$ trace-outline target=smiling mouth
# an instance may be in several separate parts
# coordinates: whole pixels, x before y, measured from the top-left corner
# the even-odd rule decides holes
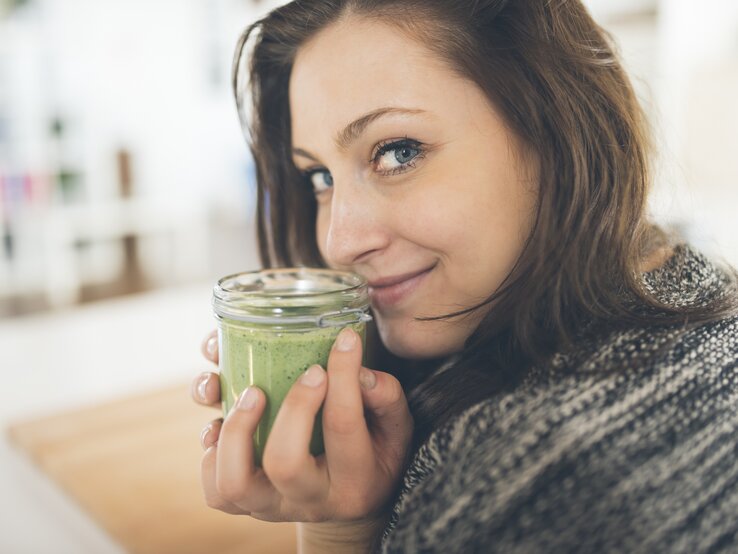
[[[418,288],[427,276],[438,264],[434,264],[433,266],[417,272],[413,272],[397,276],[374,280],[369,283],[369,295],[372,302],[380,308],[383,308],[395,306],[408,297]]]

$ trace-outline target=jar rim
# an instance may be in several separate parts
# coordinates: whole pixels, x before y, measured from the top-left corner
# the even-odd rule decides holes
[[[320,325],[325,315],[343,311],[348,313],[367,312],[369,303],[367,281],[363,276],[351,272],[320,268],[293,267],[289,268],[263,269],[232,274],[219,279],[213,289],[213,305],[216,317],[234,319],[240,321],[269,324],[279,323],[311,323]]]

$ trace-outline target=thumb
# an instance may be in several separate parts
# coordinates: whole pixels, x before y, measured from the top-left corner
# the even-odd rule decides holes
[[[361,384],[361,391],[364,405],[367,410],[372,431],[381,433],[391,447],[403,456],[408,447],[413,431],[413,421],[403,389],[399,381],[391,374],[362,367],[359,376]]]

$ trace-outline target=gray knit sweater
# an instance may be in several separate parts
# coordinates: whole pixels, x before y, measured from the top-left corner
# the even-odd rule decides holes
[[[382,540],[383,553],[435,552],[444,554],[473,552],[588,553],[671,553],[738,552],[738,317],[690,328],[635,329],[609,333],[582,345],[575,353],[554,356],[549,366],[535,369],[517,390],[477,404],[434,433],[418,451],[404,477],[402,491]],[[643,275],[647,288],[661,301],[677,306],[700,303],[725,292],[728,275],[690,247],[679,246],[664,267]]]

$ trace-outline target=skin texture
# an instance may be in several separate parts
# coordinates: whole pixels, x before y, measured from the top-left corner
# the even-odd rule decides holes
[[[290,83],[293,147],[299,150],[293,161],[300,170],[321,169],[330,172],[312,176],[322,189],[318,193],[317,239],[321,254],[330,266],[363,274],[371,281],[434,267],[416,290],[394,306],[372,304],[382,342],[391,352],[404,358],[434,358],[458,351],[483,314],[450,321],[415,321],[416,317],[439,316],[472,306],[491,295],[511,270],[532,227],[536,199],[532,164],[522,161],[529,158],[477,85],[459,76],[419,44],[385,24],[348,18],[325,30],[298,52]],[[413,159],[402,173],[388,174],[400,165],[393,150],[375,159],[378,146],[404,137],[423,143],[424,152]],[[374,119],[350,145],[336,144],[335,137],[348,124],[366,114],[385,107],[408,109],[415,113],[390,113]],[[332,188],[323,184],[332,178]]]

